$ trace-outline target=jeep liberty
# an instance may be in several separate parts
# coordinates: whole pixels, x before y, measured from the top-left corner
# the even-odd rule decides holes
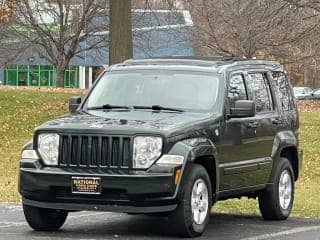
[[[199,58],[192,57],[174,57],[126,61],[108,68],[97,80],[84,98],[72,97],[69,101],[70,113],[47,122],[36,128],[33,139],[22,148],[19,177],[19,188],[26,220],[33,229],[44,231],[56,231],[63,225],[69,212],[85,210],[164,215],[174,222],[172,226],[180,236],[195,237],[203,233],[210,217],[210,209],[217,201],[245,196],[258,199],[261,216],[267,220],[283,220],[289,217],[294,201],[294,186],[301,170],[302,151],[299,147],[299,123],[296,103],[287,74],[282,65],[277,62],[260,60],[225,57]]]

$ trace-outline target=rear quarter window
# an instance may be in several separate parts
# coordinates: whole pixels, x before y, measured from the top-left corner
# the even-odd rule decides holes
[[[280,103],[282,110],[287,111],[293,110],[294,108],[294,100],[293,98],[291,89],[287,75],[283,72],[279,71],[274,71],[276,72],[272,72],[272,74],[274,81],[275,85],[277,88],[279,96]]]

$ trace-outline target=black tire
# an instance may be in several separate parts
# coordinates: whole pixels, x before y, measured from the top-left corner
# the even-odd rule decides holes
[[[193,164],[188,175],[184,177],[182,184],[184,185],[180,186],[180,191],[178,194],[178,207],[174,212],[170,213],[169,218],[175,231],[182,237],[196,237],[202,235],[209,221],[210,217],[210,212],[212,204],[212,191],[210,179],[206,170],[203,166],[197,164]],[[196,223],[194,219],[192,210],[191,203],[192,190],[195,184],[199,182],[205,184],[207,189],[208,197],[208,206],[206,212],[205,220],[200,224]],[[202,199],[202,194],[200,198]]]
[[[259,206],[262,217],[266,220],[284,220],[288,218],[291,212],[293,206],[294,196],[294,173],[291,164],[288,159],[284,158],[280,158],[279,162],[278,162],[273,182],[272,188],[262,191],[259,195]],[[279,185],[282,174],[286,174],[290,175],[291,183],[291,194],[287,194],[291,197],[287,207],[282,207],[280,200],[280,195],[279,191],[280,187]]]
[[[23,209],[25,217],[30,227],[37,231],[56,231],[60,229],[60,228],[64,223],[68,215],[68,212],[63,210],[48,209],[35,207],[23,204]]]

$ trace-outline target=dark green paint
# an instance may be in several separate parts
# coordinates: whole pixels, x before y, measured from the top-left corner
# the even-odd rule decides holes
[[[115,205],[123,205],[124,212],[129,205],[132,212],[149,211],[141,207],[163,206],[155,211],[167,211],[166,206],[174,206],[178,191],[182,188],[192,163],[205,164],[211,178],[215,200],[244,196],[256,196],[257,192],[273,184],[272,179],[277,161],[286,152],[297,158],[290,159],[293,165],[297,161],[296,180],[300,171],[302,155],[298,147],[298,138],[297,131],[299,126],[297,110],[283,111],[280,107],[280,100],[275,92],[276,87],[268,73],[274,102],[274,111],[249,117],[230,117],[226,97],[228,77],[235,73],[241,73],[246,76],[248,71],[283,71],[283,67],[279,63],[255,60],[237,61],[171,60],[161,60],[148,64],[148,60],[134,62],[130,61],[111,67],[105,74],[109,71],[138,71],[142,69],[154,70],[167,68],[195,72],[205,72],[209,75],[213,73],[219,77],[221,81],[218,98],[214,110],[202,113],[196,112],[180,112],[126,109],[98,110],[85,111],[86,96],[75,112],[72,105],[73,114],[63,116],[45,123],[36,129],[33,143],[26,144],[24,149],[37,149],[37,134],[44,132],[83,134],[123,135],[132,137],[138,135],[163,136],[163,154],[175,154],[184,156],[185,161],[182,167],[183,176],[176,187],[173,183],[174,168],[166,167],[161,167],[155,164],[145,171],[130,169],[114,170],[110,169],[90,168],[81,171],[75,167],[45,167],[40,159],[33,164],[22,164],[20,170],[20,177],[19,190],[24,199],[35,200],[32,205],[42,202],[42,206],[57,208],[67,208],[68,204],[75,201],[71,194],[63,201],[57,197],[56,192],[61,188],[69,194],[70,188],[70,180],[72,176],[101,176],[103,185],[103,194],[95,198],[91,196],[78,196],[79,209],[90,209],[97,204],[102,211],[101,202],[109,206],[108,211],[120,211]],[[193,138],[202,139],[197,145],[191,145],[184,140]],[[118,198],[112,199],[108,198],[108,191],[118,191]],[[73,99],[70,104],[77,104],[80,99]],[[204,159],[210,163],[203,163]]]

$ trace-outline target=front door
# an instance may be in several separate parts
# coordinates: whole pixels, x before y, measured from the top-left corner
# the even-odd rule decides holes
[[[239,189],[243,189],[253,186],[257,186],[266,182],[272,164],[271,155],[272,144],[275,132],[270,123],[274,117],[274,105],[269,82],[264,73],[254,73],[250,74],[242,73],[230,74],[229,80],[228,95],[226,100],[227,104],[227,111],[232,107],[237,100],[254,100],[256,105],[256,115],[252,117],[236,118],[231,118],[227,120],[225,125],[222,130],[221,135],[221,144],[219,148],[220,187],[220,191],[226,191]]]

